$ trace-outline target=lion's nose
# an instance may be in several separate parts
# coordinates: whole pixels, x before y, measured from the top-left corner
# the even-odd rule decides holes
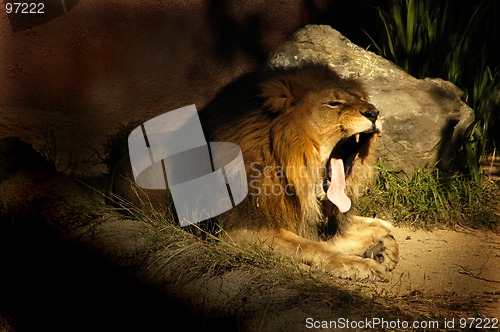
[[[361,111],[361,114],[367,118],[371,121],[374,122],[376,121],[379,114],[379,112],[373,105],[369,105],[366,111]]]

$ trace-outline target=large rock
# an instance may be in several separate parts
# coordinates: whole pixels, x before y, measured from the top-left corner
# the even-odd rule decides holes
[[[280,46],[269,56],[268,67],[292,67],[307,62],[318,62],[327,64],[343,77],[361,79],[369,95],[370,101],[380,110],[383,132],[379,144],[380,155],[387,167],[395,171],[401,171],[409,175],[421,168],[432,166],[448,167],[454,152],[460,147],[464,131],[474,119],[474,113],[461,99],[462,91],[451,83],[440,79],[417,79],[406,73],[393,63],[352,43],[337,31],[328,26],[309,25],[294,34],[291,39]]]

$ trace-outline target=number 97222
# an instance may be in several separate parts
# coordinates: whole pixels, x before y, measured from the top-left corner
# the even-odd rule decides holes
[[[44,14],[45,12],[45,7],[44,3],[29,3],[15,2],[11,3],[6,1],[5,6],[5,10],[7,14]]]

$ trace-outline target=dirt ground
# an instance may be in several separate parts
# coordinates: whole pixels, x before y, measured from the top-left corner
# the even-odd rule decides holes
[[[400,262],[392,274],[388,283],[384,284],[379,283],[373,287],[369,287],[373,293],[407,303],[412,303],[412,308],[419,305],[419,310],[425,315],[431,312],[442,316],[453,315],[467,318],[478,317],[500,318],[500,228],[493,231],[483,231],[460,227],[453,230],[449,229],[438,229],[430,231],[405,227],[396,227],[394,234],[400,245]],[[495,154],[485,158],[481,166],[481,171],[490,181],[500,181],[500,156]],[[495,215],[500,220],[500,212]]]
[[[371,289],[381,295],[415,303],[424,314],[434,313],[445,315],[453,314],[462,317],[500,317],[500,232],[486,232],[462,228],[457,230],[435,230],[431,232],[401,227],[395,229],[395,236],[400,245],[400,262],[392,274],[388,283],[379,283]]]

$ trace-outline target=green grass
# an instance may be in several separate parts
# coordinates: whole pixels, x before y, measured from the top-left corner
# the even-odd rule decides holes
[[[495,131],[490,128],[500,126],[500,71],[498,58],[495,51],[498,45],[497,24],[500,3],[495,0],[472,0],[464,4],[450,0],[394,0],[382,3],[385,7],[377,7],[381,30],[380,34],[367,34],[378,53],[402,67],[405,71],[418,78],[429,77],[438,77],[451,81],[464,91],[464,100],[475,112],[475,121],[468,130],[464,138],[464,158],[474,181],[479,185],[481,180],[479,168],[483,155],[496,148]]]
[[[498,58],[495,52],[498,43],[497,22],[500,3],[495,0],[472,0],[464,4],[449,0],[394,0],[377,3],[376,9],[380,22],[381,34],[367,34],[378,53],[402,67],[408,73],[418,78],[429,77],[438,77],[451,81],[464,91],[463,99],[475,112],[475,119],[464,135],[462,155],[457,157],[456,170],[468,168],[469,174],[445,174],[436,169],[421,170],[409,179],[389,170],[383,166],[378,166],[378,178],[361,199],[359,213],[366,215],[378,214],[383,218],[391,219],[397,223],[429,228],[445,224],[452,226],[460,224],[476,228],[494,228],[500,224],[500,185],[484,179],[479,169],[484,156],[496,150],[499,135],[495,133],[500,125],[500,70]]]
[[[499,209],[500,195],[500,185],[484,180],[480,186],[464,174],[445,174],[437,169],[417,171],[409,180],[403,175],[391,171],[381,164],[377,168],[378,175],[375,181],[367,190],[358,203],[358,214],[369,216],[376,215],[381,218],[391,220],[400,225],[406,225],[429,229],[439,226],[446,225],[452,227],[458,225],[482,229],[492,229],[500,225],[500,213]]]

